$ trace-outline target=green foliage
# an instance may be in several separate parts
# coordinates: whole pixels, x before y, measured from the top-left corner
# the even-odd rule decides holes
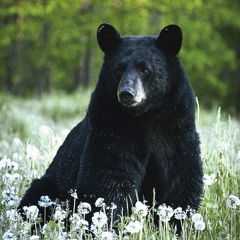
[[[240,23],[239,17],[240,5],[238,0],[231,0],[227,2],[223,0],[211,1],[198,0],[192,1],[184,0],[180,2],[176,0],[170,1],[143,0],[139,1],[126,0],[106,1],[101,2],[92,0],[81,1],[71,0],[49,0],[17,1],[1,0],[0,19],[1,24],[0,35],[0,64],[5,67],[0,68],[0,86],[2,91],[8,91],[14,94],[31,95],[35,94],[40,95],[55,88],[67,91],[73,91],[79,86],[94,85],[97,79],[102,59],[102,54],[96,43],[95,31],[101,22],[109,22],[116,26],[122,35],[151,34],[157,35],[162,27],[168,24],[175,23],[181,25],[184,35],[183,48],[180,54],[197,95],[204,105],[211,106],[215,104],[222,105],[225,110],[239,110],[238,91],[240,87],[239,78],[239,66],[240,54],[239,45]]]

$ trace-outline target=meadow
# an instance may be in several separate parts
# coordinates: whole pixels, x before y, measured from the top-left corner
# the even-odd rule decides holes
[[[37,99],[21,99],[4,95],[0,96],[0,120],[1,124],[0,141],[0,238],[5,240],[12,239],[48,239],[59,240],[67,239],[71,240],[80,239],[137,239],[168,240],[177,239],[173,230],[169,225],[169,218],[174,217],[180,219],[183,227],[183,233],[179,239],[190,240],[240,240],[240,234],[240,129],[240,123],[221,113],[221,109],[217,108],[210,112],[205,111],[200,107],[196,106],[196,122],[201,140],[201,147],[204,170],[205,191],[201,209],[197,212],[191,208],[185,211],[180,208],[174,209],[163,204],[157,209],[150,209],[147,202],[138,202],[132,208],[132,216],[122,217],[118,225],[118,234],[116,234],[113,227],[115,223],[107,219],[105,212],[108,207],[112,212],[116,209],[114,203],[110,206],[106,206],[103,199],[98,199],[95,205],[99,207],[99,212],[94,213],[91,223],[84,220],[85,215],[92,211],[88,203],[82,203],[74,209],[63,208],[61,204],[54,202],[45,195],[39,201],[39,206],[25,207],[26,222],[17,214],[16,209],[21,198],[33,179],[41,177],[52,160],[57,150],[72,127],[84,117],[90,96],[90,90],[81,90],[70,96],[59,92]],[[37,211],[41,207],[47,208],[52,207],[54,211],[51,221],[46,222],[45,217],[40,218]],[[159,226],[155,227],[152,223],[154,211],[159,216]],[[72,198],[77,199],[77,194],[73,188],[70,194]],[[65,229],[66,221],[70,227]]]

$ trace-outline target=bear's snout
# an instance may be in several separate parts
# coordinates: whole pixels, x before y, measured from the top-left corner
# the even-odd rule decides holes
[[[119,85],[117,95],[119,103],[126,107],[134,107],[141,103],[145,98],[146,98],[144,89],[142,84],[141,79],[135,76],[133,77],[134,76],[129,77],[129,73],[125,78],[123,77]]]
[[[125,106],[128,106],[129,107],[136,103],[135,100],[136,93],[135,93],[134,89],[128,88],[121,88],[123,89],[119,89],[118,94],[118,101]]]

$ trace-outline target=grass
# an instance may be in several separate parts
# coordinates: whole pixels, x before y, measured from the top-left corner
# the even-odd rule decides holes
[[[132,239],[158,239],[167,240],[174,239],[174,231],[169,227],[168,216],[185,218],[185,213],[179,209],[172,209],[163,205],[158,209],[149,209],[145,203],[138,202],[134,207],[132,216],[122,218],[118,226],[119,230],[117,237],[113,230],[113,223],[107,226],[105,213],[106,207],[103,203],[99,204],[99,212],[95,213],[93,219],[93,224],[85,222],[84,217],[91,208],[87,205],[75,206],[74,214],[69,218],[70,230],[68,231],[63,227],[69,210],[53,204],[50,200],[42,199],[42,205],[46,207],[50,205],[55,208],[52,220],[44,225],[44,229],[38,228],[39,220],[36,207],[25,209],[29,219],[24,222],[16,213],[16,207],[24,192],[34,178],[42,176],[55,154],[59,146],[68,132],[84,115],[89,102],[90,92],[81,91],[71,96],[60,93],[55,93],[51,96],[44,96],[41,100],[35,99],[16,99],[5,96],[0,96],[0,120],[1,124],[0,139],[0,175],[1,179],[0,192],[0,239],[81,239]],[[190,212],[191,217],[182,221],[184,231],[181,239],[188,240],[198,239],[205,240],[216,240],[227,239],[236,240],[240,239],[240,165],[240,126],[238,122],[232,119],[221,116],[221,111],[206,112],[201,109],[197,113],[197,124],[201,139],[202,158],[204,163],[205,183],[205,193],[200,213]],[[152,223],[154,210],[158,212],[160,221],[158,229]],[[73,192],[71,197],[76,198],[77,193]],[[114,212],[114,205],[109,208]],[[88,235],[89,230],[93,235]]]

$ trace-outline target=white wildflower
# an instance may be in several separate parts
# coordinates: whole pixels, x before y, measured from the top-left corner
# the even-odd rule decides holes
[[[7,218],[12,222],[16,222],[17,221],[19,216],[17,210],[15,209],[10,209],[12,210],[7,210],[6,213]]]
[[[73,197],[74,199],[78,199],[77,190],[75,189],[76,190],[71,189],[69,192],[72,198]]]
[[[117,209],[117,205],[113,203],[112,204],[111,202],[109,207],[112,211],[113,210]]]
[[[35,145],[28,143],[26,147],[25,153],[27,158],[30,160],[34,160],[38,158],[39,156],[39,150]]]
[[[67,215],[67,212],[60,208],[62,207],[58,206],[57,206],[55,210],[54,216],[55,220],[61,221],[65,219]]]
[[[105,231],[104,231],[101,233],[100,240],[114,240],[115,238],[115,236],[113,232]]]
[[[40,125],[39,131],[39,135],[42,137],[49,137],[47,136],[52,135],[52,131],[51,128],[46,125],[42,125],[41,127]]]
[[[216,175],[214,174],[207,175],[209,174],[204,174],[203,179],[204,184],[207,185],[211,185],[217,181],[216,179]]]
[[[4,158],[0,160],[0,170],[6,168],[10,168],[11,166],[11,160],[9,158],[5,157]]]
[[[229,208],[236,209],[238,205],[239,207],[240,205],[240,200],[237,196],[233,195],[230,195],[227,201],[226,202],[226,203]]]
[[[72,223],[72,227],[76,230],[80,229],[84,230],[88,229],[89,223],[85,220],[81,218],[81,216],[75,213],[70,217],[70,222]]]
[[[28,207],[26,206],[24,206],[23,209],[27,218],[28,219],[32,221],[35,221],[37,219],[39,211],[38,207],[34,205],[32,205]]]
[[[89,203],[85,202],[81,202],[78,206],[78,213],[82,215],[83,215],[87,214],[91,212],[91,205]]]
[[[185,211],[183,211],[181,207],[177,207],[179,208],[174,209],[174,217],[179,220],[183,220],[186,219],[187,215]]]
[[[159,214],[159,220],[163,222],[167,222],[170,221],[170,220],[173,215],[173,210],[170,206],[166,206],[166,204],[163,204],[159,206],[156,211],[157,213],[158,216]]]
[[[95,203],[95,206],[98,207],[105,207],[105,205],[104,198],[98,198]]]
[[[191,218],[192,218],[192,222],[195,223],[198,221],[202,221],[203,219],[202,215],[198,213],[194,213],[196,214],[193,214]]]
[[[137,215],[144,217],[147,216],[148,212],[148,206],[147,206],[141,202],[139,201],[137,201],[135,205],[134,211],[138,214]]]
[[[11,189],[3,190],[2,195],[3,199],[1,203],[5,205],[6,206],[15,206],[19,204],[19,197],[17,196],[16,195],[14,188],[9,188]]]
[[[11,230],[8,230],[8,231],[4,233],[2,237],[3,237],[3,240],[17,240],[17,238]]]
[[[31,240],[39,240],[41,238],[37,235],[33,235],[28,239]]]
[[[106,223],[107,225],[107,219],[108,221],[106,214],[102,212],[96,212],[93,214],[92,221],[93,223],[98,229],[103,227]]]
[[[194,228],[197,230],[202,231],[205,229],[205,224],[202,220],[198,220],[200,221],[196,221],[194,224]]]
[[[140,232],[141,228],[142,230],[142,226],[140,222],[136,220],[134,221],[132,221],[128,223],[129,224],[125,226],[126,231],[131,234],[137,233]]]
[[[14,149],[16,149],[23,146],[23,144],[21,140],[19,138],[15,137],[13,140],[13,145]]]
[[[22,180],[22,176],[20,174],[16,173],[11,174],[7,173],[5,174],[4,174],[2,178],[4,183],[7,185],[9,184],[9,185],[13,184],[17,184],[18,183]]]
[[[55,204],[55,202],[51,201],[52,200],[48,197],[50,196],[45,195],[47,196],[41,196],[39,202],[38,200],[38,205],[41,207],[46,207],[44,208],[51,206]]]

